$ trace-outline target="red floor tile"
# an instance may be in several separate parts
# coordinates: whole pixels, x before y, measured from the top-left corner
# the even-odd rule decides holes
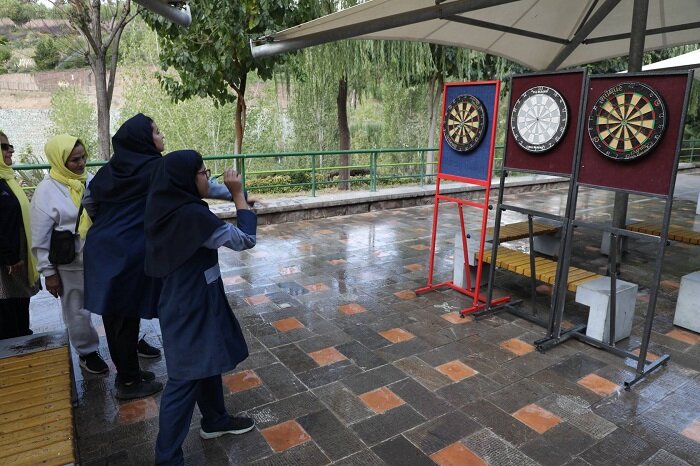
[[[236,276],[230,276],[222,278],[223,283],[226,285],[235,285],[244,283],[248,282],[240,276],[238,275]]]
[[[414,291],[412,290],[404,290],[394,293],[394,295],[400,299],[407,300],[415,299],[416,295]]]
[[[601,396],[607,396],[621,389],[621,387],[609,380],[595,374],[590,374],[578,380],[578,384],[587,388],[588,389]]]
[[[700,444],[700,418],[692,423],[681,432],[684,436]]]
[[[665,334],[668,336],[682,342],[692,345],[700,343],[700,335],[689,331],[676,328]]]
[[[309,353],[309,356],[320,366],[324,366],[332,364],[347,359],[347,357],[341,353],[334,347],[329,347],[321,350]]]
[[[262,381],[253,370],[247,370],[237,373],[224,375],[222,378],[223,384],[228,387],[231,393],[236,393],[248,390],[262,385]]]
[[[529,353],[534,351],[534,346],[516,338],[514,338],[509,340],[501,342],[500,347],[505,350],[509,351],[517,356],[521,356]]]
[[[535,404],[530,404],[513,413],[512,416],[514,417],[532,429],[541,434],[561,423],[561,419],[557,416],[545,409]]]
[[[288,318],[275,321],[270,324],[281,332],[286,332],[295,329],[300,328],[304,328],[303,324],[295,318]]]
[[[288,266],[290,267],[285,267],[279,270],[279,274],[284,276],[298,273],[302,270],[297,266]]]
[[[268,303],[270,302],[270,300],[266,295],[262,294],[261,295],[257,295],[251,296],[244,298],[244,300],[247,304],[252,305],[256,305]]]
[[[381,388],[365,393],[359,396],[365,405],[377,413],[383,413],[406,403],[386,387],[381,387]]]
[[[260,432],[270,446],[276,452],[281,452],[311,440],[309,435],[295,420],[291,420],[266,428]]]
[[[410,271],[412,271],[414,272],[423,270],[423,265],[421,264],[408,264],[410,265],[405,265],[404,268]]]
[[[315,284],[305,285],[304,288],[305,288],[311,292],[321,292],[330,290],[330,287],[323,283],[317,283]]]
[[[441,315],[443,319],[453,324],[463,324],[468,323],[473,321],[473,316],[469,316],[469,315],[462,317],[459,312],[452,312]]]
[[[448,377],[452,380],[456,382],[472,376],[478,373],[478,372],[465,364],[458,360],[454,360],[443,364],[434,368]]]
[[[142,421],[151,418],[158,417],[158,406],[153,397],[147,397],[149,398],[140,399],[118,404],[118,413],[119,423],[124,425]]]
[[[397,343],[410,340],[416,337],[409,332],[399,328],[395,328],[385,331],[378,333],[383,337],[393,343]]]
[[[485,466],[488,464],[460,442],[455,442],[430,456],[431,459],[437,464],[441,466]]]
[[[345,314],[349,315],[366,312],[366,310],[362,305],[355,303],[351,303],[343,305],[342,305],[338,307],[339,311]]]

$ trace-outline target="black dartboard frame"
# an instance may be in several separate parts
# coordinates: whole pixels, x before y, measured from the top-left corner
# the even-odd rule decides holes
[[[633,161],[650,154],[661,139],[666,128],[666,109],[662,98],[651,86],[638,82],[622,82],[611,87],[602,93],[592,108],[588,120],[588,131],[591,142],[602,155],[616,161]]]
[[[445,140],[452,149],[459,152],[469,152],[475,149],[480,143],[486,131],[487,124],[485,108],[479,99],[469,94],[463,94],[454,98],[445,111],[443,127],[443,133]]]
[[[516,142],[521,148],[530,153],[537,154],[543,153],[548,151],[558,144],[566,132],[568,120],[568,109],[565,101],[559,92],[549,86],[535,86],[522,93],[513,106],[510,123],[513,136]]]

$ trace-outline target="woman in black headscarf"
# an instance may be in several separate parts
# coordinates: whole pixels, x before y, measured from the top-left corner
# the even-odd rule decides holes
[[[87,309],[102,316],[111,357],[117,370],[117,399],[128,399],[146,396],[162,390],[162,383],[155,381],[153,372],[141,371],[138,359],[139,330],[140,318],[156,318],[156,309],[160,287],[160,281],[146,276],[143,271],[144,242],[143,223],[146,198],[151,174],[164,149],[164,138],[155,122],[143,114],[137,114],[122,125],[112,139],[114,154],[110,161],[98,171],[88,186],[83,203],[94,222],[88,232],[84,248],[85,294],[85,305]]]
[[[224,182],[231,194],[237,210],[237,227],[218,219],[202,199],[208,196],[208,171],[204,166],[201,156],[196,151],[178,151],[164,156],[155,172],[147,201],[145,219],[146,243],[145,271],[148,275],[162,279],[162,288],[158,308],[169,379],[161,399],[158,437],[156,444],[156,465],[184,465],[181,446],[188,433],[195,402],[202,413],[200,437],[210,439],[226,434],[240,434],[253,430],[254,424],[251,418],[229,416],[224,403],[221,373],[232,370],[248,356],[248,349],[239,325],[228,303],[220,273],[217,248],[224,246],[237,251],[253,248],[256,241],[256,216],[249,208],[243,192],[240,176],[233,170],[226,170]]]

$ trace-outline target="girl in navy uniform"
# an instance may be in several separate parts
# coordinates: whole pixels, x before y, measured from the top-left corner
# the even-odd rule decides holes
[[[163,345],[169,377],[161,399],[159,426],[155,456],[157,465],[184,465],[182,446],[188,432],[195,403],[199,406],[202,415],[200,435],[205,440],[227,434],[242,434],[255,428],[252,418],[229,416],[224,404],[221,374],[232,370],[248,356],[248,349],[240,327],[228,303],[220,275],[217,249],[222,246],[239,251],[255,247],[257,217],[249,208],[243,193],[240,176],[233,170],[226,170],[223,183],[230,191],[237,210],[237,227],[223,222],[212,213],[202,198],[207,196],[209,172],[204,166],[201,156],[196,151],[177,151],[163,157],[154,173],[147,201],[145,220],[146,242],[145,270],[148,275],[163,279],[158,309],[163,339]]]

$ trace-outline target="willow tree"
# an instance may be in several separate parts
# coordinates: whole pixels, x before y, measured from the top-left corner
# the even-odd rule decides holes
[[[311,19],[314,11],[309,6],[308,0],[241,0],[233,2],[223,2],[216,0],[198,0],[192,4],[192,25],[188,28],[181,28],[154,15],[145,15],[145,20],[159,35],[161,72],[157,74],[161,85],[174,101],[183,101],[195,96],[212,98],[219,105],[236,102],[234,153],[240,154],[245,130],[246,108],[245,98],[248,73],[255,72],[263,80],[271,78],[276,64],[285,60],[285,56],[253,60],[248,42],[249,38],[261,36]]]

